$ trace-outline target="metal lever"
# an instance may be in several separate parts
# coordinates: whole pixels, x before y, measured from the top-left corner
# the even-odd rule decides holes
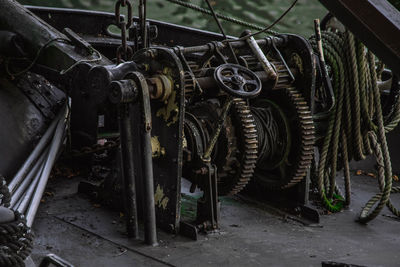
[[[150,95],[149,89],[145,78],[140,72],[132,72],[126,77],[133,79],[137,85],[141,90],[141,97],[142,121],[141,144],[143,163],[143,174],[144,206],[143,204],[144,211],[145,233],[145,241],[147,245],[155,246],[159,243],[157,241],[156,224],[154,190],[154,182],[153,173],[152,156],[151,135],[152,123],[151,118]]]
[[[277,79],[277,75],[275,70],[271,63],[270,63],[261,49],[255,39],[252,36],[246,39],[246,40],[251,49],[261,64],[269,79],[275,80]],[[247,30],[243,32],[242,36],[245,36],[251,34],[251,32]]]
[[[141,152],[143,160],[143,180],[144,202],[143,207],[144,211],[145,233],[145,241],[148,245],[157,246],[156,222],[155,211],[154,188],[151,139],[151,132],[152,124],[151,119],[150,94],[146,79],[140,72],[130,72],[125,76],[125,80],[116,81],[112,82],[109,100],[115,104],[121,103],[125,110],[125,114],[121,115],[121,142],[123,166],[127,204],[128,219],[127,224],[128,232],[134,237],[138,237],[137,226],[136,193],[133,161],[134,157],[133,146],[133,137],[131,121],[131,114],[130,103],[139,101],[142,113],[141,120],[142,125],[141,138]]]

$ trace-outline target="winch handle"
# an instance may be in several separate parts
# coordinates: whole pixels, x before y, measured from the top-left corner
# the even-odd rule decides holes
[[[223,64],[217,67],[214,72],[214,78],[218,84],[221,89],[227,93],[233,96],[241,98],[253,98],[259,95],[262,88],[262,84],[258,76],[252,71],[240,65],[228,63],[227,64]]]

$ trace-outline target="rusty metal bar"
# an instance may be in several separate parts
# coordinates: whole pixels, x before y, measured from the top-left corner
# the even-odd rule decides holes
[[[122,163],[121,169],[123,180],[124,199],[125,203],[126,223],[128,236],[137,239],[139,238],[139,232],[137,210],[137,205],[136,182],[134,160],[134,150],[133,152],[134,143],[132,129],[132,119],[130,115],[131,111],[131,103],[123,103],[120,108],[120,114],[119,123],[120,127],[121,149],[121,155]]]
[[[285,39],[278,36],[279,37],[267,37],[263,39],[256,40],[256,43],[260,46],[265,46],[269,47],[274,42],[279,46],[284,45],[285,43]],[[208,43],[204,45],[194,46],[190,47],[186,47],[182,48],[183,55],[184,54],[200,52],[204,52],[209,51],[210,47]],[[237,48],[245,46],[247,42],[243,40],[241,41],[237,40],[239,41],[230,42],[232,48]],[[229,46],[225,43],[219,42],[217,44],[219,49],[223,49],[228,47]]]
[[[55,131],[54,136],[51,142],[48,155],[43,169],[40,176],[40,180],[39,180],[34,194],[26,214],[27,227],[31,227],[33,222],[41,200],[46,187],[49,176],[57,157],[57,155],[63,140],[66,128],[66,120],[63,115],[59,120]],[[67,111],[67,107],[62,109],[65,116]]]

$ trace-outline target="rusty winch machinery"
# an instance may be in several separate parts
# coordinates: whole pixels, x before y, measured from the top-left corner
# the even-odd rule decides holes
[[[88,182],[81,184],[80,191],[96,191],[97,196],[117,198],[118,208],[124,212],[130,237],[138,237],[138,218],[143,218],[146,242],[153,245],[157,243],[156,226],[171,232],[182,232],[196,238],[199,230],[210,231],[219,229],[220,213],[220,197],[241,193],[264,200],[274,199],[312,215],[314,211],[307,207],[310,183],[310,168],[314,161],[315,146],[328,151],[320,155],[321,160],[336,148],[329,148],[331,132],[345,132],[338,123],[342,115],[336,107],[344,107],[345,100],[339,97],[341,76],[334,76],[343,69],[332,59],[341,60],[335,53],[342,41],[339,30],[325,21],[323,37],[333,44],[326,48],[329,66],[325,68],[320,31],[310,41],[293,34],[274,34],[256,40],[250,31],[245,31],[239,39],[145,19],[145,1],[139,1],[139,17],[132,17],[132,6],[128,0],[117,0],[116,14],[29,7],[30,11],[11,0],[0,3],[0,25],[2,77],[1,86],[23,92],[32,108],[22,112],[30,123],[40,124],[30,128],[30,134],[6,164],[0,165],[4,180],[2,187],[2,205],[17,210],[21,221],[26,214],[29,227],[33,220],[51,169],[63,140],[68,139],[65,146],[68,155],[75,159],[74,164],[93,172],[93,166],[100,161],[112,170],[101,182],[99,186],[93,186]],[[386,96],[388,118],[398,113],[398,82],[390,70],[381,72],[381,93]],[[186,222],[181,216],[182,201],[181,192],[183,178],[189,182],[188,192],[202,192],[197,201],[196,218]],[[322,174],[336,174],[337,158],[352,155],[343,152],[327,159],[332,165],[319,164]],[[322,183],[331,188],[328,193],[320,186],[320,193],[326,198],[338,193],[334,180],[320,179]],[[121,35],[117,35],[109,30],[109,25],[118,25]],[[38,143],[37,136],[41,136],[48,121],[54,121]],[[121,8],[127,8],[127,17],[120,16]],[[37,147],[29,155],[29,145]],[[371,60],[370,70],[376,70]],[[50,142],[52,134],[57,142]],[[8,142],[16,144],[10,136]],[[28,155],[26,162],[21,154]]]
[[[20,44],[18,53],[33,53],[24,49],[27,41],[39,40],[33,50],[36,60],[24,71],[24,63],[9,60],[5,64],[9,75],[18,80],[28,73],[35,72],[62,89],[70,100],[68,137],[70,155],[78,156],[80,165],[90,168],[93,164],[93,154],[97,150],[117,150],[112,159],[118,177],[106,178],[105,184],[113,184],[108,188],[103,186],[103,191],[119,188],[128,223],[128,234],[138,236],[138,214],[144,217],[147,243],[156,244],[155,225],[169,231],[178,232],[180,228],[192,235],[201,230],[213,230],[219,227],[219,196],[234,195],[244,190],[255,191],[262,195],[270,191],[290,190],[300,184],[306,176],[313,158],[315,133],[310,104],[316,81],[316,63],[312,48],[306,39],[296,35],[286,34],[271,36],[257,40],[247,31],[240,40],[226,39],[222,35],[204,36],[203,40],[189,41],[177,36],[176,44],[164,45],[172,36],[163,36],[166,25],[149,24],[142,9],[139,18],[131,19],[132,8],[128,1],[118,1],[116,18],[104,17],[101,23],[116,23],[121,30],[122,40],[107,43],[103,38],[90,43],[76,33],[77,24],[62,25],[62,33],[21,13],[28,11],[14,3],[9,3],[4,7],[33,27],[34,31],[13,24],[8,25],[10,45]],[[202,197],[197,201],[197,219],[189,223],[181,222],[181,182],[183,178],[190,182],[190,192],[203,191]],[[32,9],[45,20],[60,20],[56,10]],[[101,147],[97,140],[108,133],[117,133],[117,139],[109,146]],[[126,21],[117,12],[124,7],[129,8]],[[293,192],[295,202],[301,199],[301,189]],[[78,12],[69,12],[69,16],[83,16]],[[40,32],[39,39],[32,32]],[[54,13],[46,18],[46,12]],[[182,30],[183,34],[195,34]]]
[[[315,86],[315,61],[311,46],[304,38],[294,35],[280,35],[259,40],[250,37],[248,41],[212,42],[198,46],[153,46],[141,49],[133,54],[132,60],[118,65],[97,66],[87,70],[91,88],[97,92],[88,90],[89,96],[104,104],[105,124],[113,125],[106,119],[116,120],[109,112],[115,109],[119,121],[120,139],[125,187],[133,189],[131,196],[146,194],[129,186],[127,176],[140,165],[141,172],[135,172],[136,177],[130,177],[131,181],[141,181],[145,184],[147,178],[154,177],[154,183],[147,186],[155,189],[155,199],[151,201],[151,196],[142,203],[146,205],[145,213],[154,205],[159,226],[176,232],[182,225],[180,218],[180,194],[182,177],[190,182],[190,193],[198,189],[204,193],[197,203],[197,217],[192,228],[187,230],[189,224],[183,224],[186,231],[211,230],[218,229],[219,213],[219,196],[234,195],[242,191],[249,184],[250,191],[254,190],[259,194],[296,188],[294,202],[300,203],[301,195],[296,187],[306,176],[313,158],[315,133],[310,107],[310,89]],[[99,115],[88,106],[79,104],[89,99],[87,95],[83,95],[84,99],[72,102],[72,117],[71,126],[72,140],[77,139],[79,143],[85,138],[93,140],[83,145],[88,146],[97,139],[96,126],[83,133],[81,125],[87,125]],[[134,218],[137,204],[131,201],[131,210]],[[94,115],[86,121],[81,114]],[[230,54],[230,47],[234,48],[234,54]],[[80,118],[74,122],[74,114]],[[81,98],[81,94],[72,98]]]

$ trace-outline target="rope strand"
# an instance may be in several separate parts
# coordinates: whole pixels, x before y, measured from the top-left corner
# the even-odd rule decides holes
[[[400,192],[400,187],[392,187],[392,168],[385,134],[396,126],[400,120],[400,102],[397,98],[392,112],[389,119],[385,123],[382,111],[380,93],[378,86],[378,80],[382,67],[375,65],[375,56],[359,41],[349,32],[344,33],[322,32],[322,39],[327,63],[331,68],[332,84],[337,102],[329,117],[328,128],[320,152],[317,177],[317,184],[321,200],[329,211],[334,212],[340,211],[344,206],[350,204],[350,178],[349,163],[352,159],[363,160],[367,155],[374,154],[377,160],[379,187],[381,192],[370,199],[362,210],[358,222],[367,223],[378,215],[385,205],[397,216],[400,216],[400,211],[395,208],[390,201],[390,193]],[[339,159],[343,162],[345,185],[345,197],[341,196],[336,183],[336,171]],[[311,37],[310,42],[314,50],[318,49],[315,37]]]

